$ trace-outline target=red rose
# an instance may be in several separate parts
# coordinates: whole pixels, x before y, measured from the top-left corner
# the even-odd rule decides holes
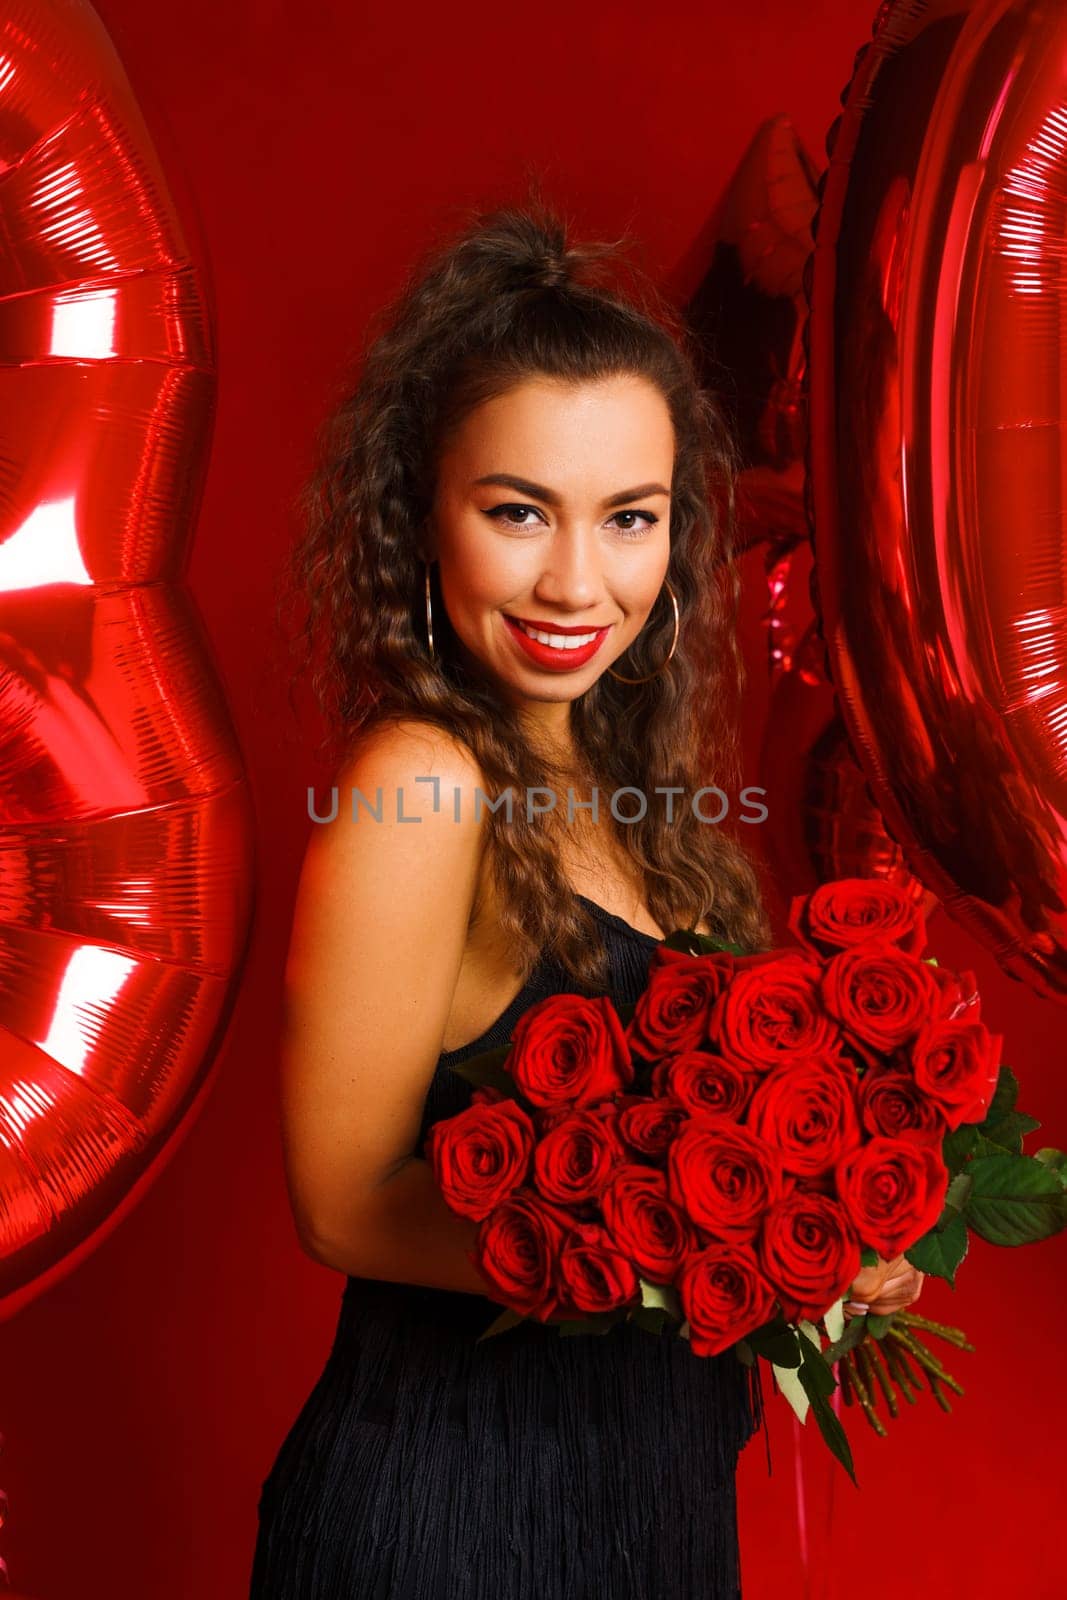
[[[840,1065],[835,1057],[813,1058],[776,1068],[762,1079],[749,1105],[746,1124],[753,1133],[780,1152],[785,1171],[811,1177],[834,1167],[844,1151],[858,1144],[862,1137],[857,1114],[855,1074]]]
[[[941,991],[930,966],[884,941],[873,940],[829,960],[822,975],[822,994],[827,1009],[852,1035],[881,1052],[889,1052],[911,1040],[925,1022],[941,1013]]]
[[[916,1083],[935,1103],[953,1131],[963,1123],[978,1123],[984,1119],[997,1085],[1003,1036],[991,1033],[981,1021],[938,1021],[929,1024],[920,1031],[911,1048],[911,1063]]]
[[[836,1169],[837,1191],[861,1239],[888,1261],[906,1250],[928,1232],[941,1216],[949,1178],[939,1149],[930,1144],[877,1136],[855,1151],[846,1154]]]
[[[768,1212],[763,1224],[758,1251],[762,1269],[778,1293],[786,1319],[795,1322],[803,1319],[816,1320],[849,1289],[861,1269],[861,1245],[846,1209],[833,1198],[810,1187],[796,1188]]]
[[[649,1159],[660,1160],[665,1158],[668,1147],[680,1129],[688,1120],[688,1112],[681,1104],[661,1099],[639,1099],[619,1110],[618,1129],[622,1137],[633,1150]]]
[[[632,1049],[644,1058],[655,1059],[700,1047],[706,1042],[709,1010],[733,971],[733,958],[727,953],[691,956],[661,945],[654,951],[649,965],[647,986],[639,998],[627,1030]]]
[[[427,1133],[423,1148],[438,1185],[452,1211],[480,1221],[526,1180],[536,1133],[529,1115],[513,1100],[503,1098],[497,1102],[473,1104],[456,1115],[433,1124]]]
[[[604,1312],[625,1306],[633,1302],[639,1291],[638,1277],[633,1265],[621,1251],[603,1227],[589,1223],[577,1226],[567,1234],[560,1253],[558,1269],[560,1287],[567,1304],[580,1314]]]
[[[669,1199],[667,1181],[664,1173],[631,1163],[619,1167],[601,1196],[600,1203],[607,1229],[618,1246],[652,1282],[663,1284],[672,1284],[683,1259],[696,1242],[690,1226],[683,1214]]]
[[[755,1075],[744,1072],[737,1063],[711,1051],[688,1050],[662,1062],[653,1070],[651,1087],[654,1094],[671,1097],[693,1112],[710,1112],[740,1119],[750,1098],[756,1080]]]
[[[698,1226],[715,1239],[737,1243],[751,1240],[756,1235],[762,1214],[785,1193],[784,1172],[779,1154],[746,1128],[724,1117],[703,1114],[692,1117],[668,1148],[669,1195]]]
[[[626,1160],[626,1153],[615,1125],[615,1108],[567,1112],[534,1147],[533,1162],[537,1188],[544,1198],[561,1205],[574,1205],[596,1197],[607,1183],[616,1167]]]
[[[897,884],[881,879],[847,878],[825,883],[809,894],[794,897],[791,902],[788,926],[802,944],[816,954],[828,954],[860,944],[873,937],[879,937],[916,956],[921,956],[927,941],[925,917],[921,902]]]
[[[798,954],[789,953],[759,965],[741,968],[713,1007],[709,1025],[712,1040],[744,1069],[762,1073],[785,1062],[833,1050],[839,1044],[839,1028],[826,1014],[820,993],[821,966]]]
[[[489,1282],[494,1297],[519,1313],[545,1322],[561,1308],[556,1286],[556,1271],[569,1223],[530,1189],[519,1189],[508,1198],[480,1223],[474,1249],[466,1254]]]
[[[562,992],[538,1002],[521,1015],[513,1031],[512,1046],[504,1064],[523,1096],[535,1105],[544,1107],[592,1105],[632,1083],[634,1074],[627,1040],[620,1020],[608,996],[591,999]]]
[[[679,1298],[688,1323],[691,1348],[698,1356],[713,1356],[719,1354],[771,1319],[774,1313],[774,1292],[761,1270],[756,1253],[747,1245],[713,1243],[689,1255],[683,1265],[678,1280]]]
[[[941,1015],[950,1020],[963,1017],[971,1023],[980,1019],[980,998],[974,973],[969,970],[959,973],[938,965],[928,967],[941,991]]]
[[[866,1074],[859,1088],[860,1120],[867,1133],[896,1139],[909,1138],[941,1145],[946,1131],[945,1119],[931,1098],[920,1089],[911,1073],[903,1070],[876,1070]]]

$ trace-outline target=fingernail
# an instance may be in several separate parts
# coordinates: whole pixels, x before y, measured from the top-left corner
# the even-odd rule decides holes
[[[869,1311],[869,1304],[856,1302],[846,1302],[847,1308],[854,1313],[865,1314]]]

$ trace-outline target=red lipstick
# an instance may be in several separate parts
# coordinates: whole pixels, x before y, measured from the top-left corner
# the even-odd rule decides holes
[[[587,645],[576,648],[566,649],[544,644],[534,639],[517,624],[519,620],[503,614],[508,631],[526,657],[542,668],[554,671],[569,671],[585,664],[596,654],[608,633],[609,625],[596,629],[578,626],[564,627],[529,619],[531,625],[545,632],[570,635],[593,632],[596,636]]]

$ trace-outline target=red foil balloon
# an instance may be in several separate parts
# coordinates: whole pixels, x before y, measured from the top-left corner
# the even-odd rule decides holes
[[[1047,0],[911,0],[883,8],[874,38],[861,53],[830,138],[811,268],[809,469],[816,552],[816,595],[831,674],[850,738],[888,827],[913,869],[949,911],[990,947],[1008,972],[1058,1000],[1067,996],[1067,541],[1064,486],[1067,324],[1067,6]]]
[[[228,1015],[247,941],[252,905],[252,819],[242,761],[198,614],[180,579],[202,490],[215,400],[214,351],[204,291],[156,155],[118,59],[94,10],[76,0],[9,0],[0,23],[0,208],[5,246],[0,261],[0,818],[0,1317],[8,1316],[86,1254],[137,1197],[199,1102]]]

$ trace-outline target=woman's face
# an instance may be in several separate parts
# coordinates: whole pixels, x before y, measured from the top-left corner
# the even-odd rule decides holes
[[[638,376],[621,376],[576,385],[538,376],[470,412],[440,456],[430,535],[430,555],[438,559],[441,594],[461,646],[497,684],[502,696],[553,730],[567,726],[570,703],[585,692],[637,637],[660,593],[668,567],[670,492],[674,453],[673,429],[665,399],[653,385]],[[523,631],[523,622],[550,638],[539,643]],[[565,648],[560,635],[579,641],[577,648]]]

